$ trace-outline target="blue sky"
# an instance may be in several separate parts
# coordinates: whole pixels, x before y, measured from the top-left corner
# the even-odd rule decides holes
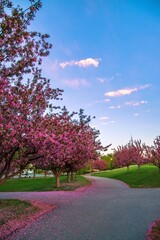
[[[100,131],[100,139],[104,145],[112,142],[112,149],[118,145],[127,143],[132,135],[133,139],[139,139],[148,144],[152,144],[154,138],[160,134],[160,56],[160,4],[159,0],[74,0],[43,0],[43,6],[32,25],[33,29],[50,35],[50,41],[53,45],[50,56],[43,62],[43,72],[45,76],[51,79],[51,83],[53,87],[58,87],[64,90],[61,106],[65,105],[70,111],[77,111],[82,107],[87,115],[96,116],[96,119],[90,124]],[[24,6],[28,6],[28,0],[23,1]]]

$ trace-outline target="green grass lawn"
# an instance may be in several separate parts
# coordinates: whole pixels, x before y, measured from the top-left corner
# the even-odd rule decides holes
[[[131,166],[129,172],[127,172],[127,168],[122,168],[104,172],[93,174],[94,176],[101,177],[111,178],[120,180],[126,183],[131,187],[136,188],[143,188],[160,187],[160,176],[159,171],[157,167],[152,165],[143,165],[142,167],[141,165],[140,173],[138,173],[138,167],[136,166]]]
[[[90,184],[90,181],[81,176],[78,175],[76,180],[75,181],[68,184],[67,181],[67,177],[65,176],[61,176],[61,187],[57,189],[55,186],[55,178],[53,177],[32,178],[15,179],[11,179],[7,180],[4,184],[0,186],[0,192],[16,192],[35,191],[43,191],[62,190],[74,190],[77,188],[85,186]]]

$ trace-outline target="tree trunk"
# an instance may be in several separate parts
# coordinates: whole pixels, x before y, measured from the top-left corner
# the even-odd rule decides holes
[[[112,163],[110,163],[110,169],[112,172]]]
[[[89,167],[89,171],[92,172],[92,166],[90,162]]]
[[[74,172],[71,172],[71,181],[74,181]]]
[[[36,168],[34,168],[34,173],[33,178],[35,178],[36,174]]]
[[[129,172],[129,166],[127,166],[127,172]]]
[[[75,172],[75,182],[77,179],[77,172]]]
[[[58,174],[55,175],[56,181],[56,188],[59,188],[60,186],[60,175]]]
[[[70,172],[67,172],[67,183],[70,183]]]
[[[20,172],[19,175],[19,179],[21,179],[22,172]]]
[[[140,165],[138,165],[138,175],[140,172]]]
[[[44,169],[44,177],[46,177],[47,173],[46,169],[45,171]]]

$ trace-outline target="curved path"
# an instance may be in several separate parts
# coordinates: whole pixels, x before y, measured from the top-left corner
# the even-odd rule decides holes
[[[89,187],[74,191],[75,192],[48,192],[0,193],[0,198],[14,198],[34,200],[42,201],[50,204],[57,205],[57,208],[50,212],[44,215],[27,227],[18,231],[17,233],[10,237],[10,240],[145,240],[146,232],[151,222],[160,216],[160,189],[132,189],[123,183],[117,180],[103,178],[89,177],[87,177],[93,180],[93,184]]]

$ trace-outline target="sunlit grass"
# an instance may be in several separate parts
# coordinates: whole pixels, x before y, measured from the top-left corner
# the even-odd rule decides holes
[[[159,171],[157,167],[152,165],[144,165],[140,167],[140,171],[138,174],[138,167],[136,166],[131,166],[128,173],[127,168],[121,168],[110,171],[103,172],[94,174],[92,175],[99,177],[103,177],[117,179],[122,181],[126,183],[131,187],[136,188],[145,188],[156,187],[160,187],[160,175]]]

